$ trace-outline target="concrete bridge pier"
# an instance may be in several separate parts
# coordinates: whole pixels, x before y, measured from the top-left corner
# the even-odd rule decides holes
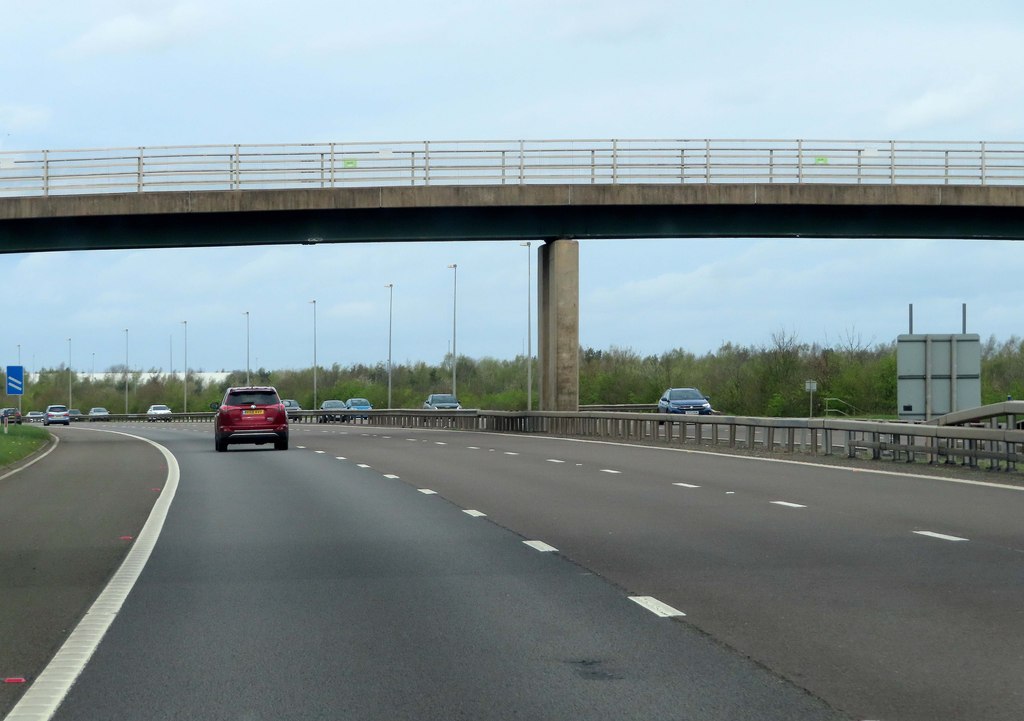
[[[579,349],[579,250],[578,241],[564,238],[545,242],[538,248],[538,334],[539,408],[546,411],[578,411],[579,403],[578,367]]]

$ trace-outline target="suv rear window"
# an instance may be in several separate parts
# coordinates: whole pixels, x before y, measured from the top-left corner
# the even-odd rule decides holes
[[[275,405],[280,403],[278,396],[274,391],[239,391],[229,393],[225,400],[225,405],[233,406],[250,405]]]

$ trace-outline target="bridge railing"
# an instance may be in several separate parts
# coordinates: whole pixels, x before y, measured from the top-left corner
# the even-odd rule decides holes
[[[432,141],[359,143],[248,144],[22,151],[0,151],[0,197],[133,192],[448,185],[670,183],[783,183],[1009,185],[1024,185],[1024,142],[946,142],[875,140],[810,140],[614,139],[594,140]]]

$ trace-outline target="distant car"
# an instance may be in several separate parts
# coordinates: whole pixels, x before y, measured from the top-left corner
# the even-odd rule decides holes
[[[273,442],[276,450],[287,450],[289,442],[288,414],[275,388],[270,386],[229,387],[220,404],[212,403],[210,408],[218,412],[214,421],[215,433],[215,449],[219,452],[225,452],[230,444],[250,443],[260,445]]]
[[[80,409],[75,408],[73,409],[69,409],[68,413],[70,421],[75,422],[81,421],[84,417]]]
[[[149,407],[146,413],[148,421],[170,421],[171,419],[172,412],[171,408],[163,404],[154,404]]]
[[[345,415],[343,412],[346,408],[345,403],[341,400],[324,400],[320,407],[321,414],[318,418],[318,422],[322,423],[334,421],[341,421],[345,419]]]
[[[0,418],[6,418],[8,424],[22,424],[22,416],[20,412],[17,408],[9,407],[11,408],[4,408],[0,409]]]
[[[281,401],[286,410],[289,419],[293,420],[299,417],[297,412],[302,410],[300,405],[295,399],[285,399]]]
[[[348,410],[365,411],[372,410],[372,405],[366,398],[351,398],[345,401],[345,406]],[[369,419],[369,414],[354,414],[350,413],[346,415],[346,419],[355,419],[359,418],[364,420]]]
[[[89,421],[109,421],[110,413],[106,408],[100,407],[94,407],[89,410],[88,417]]]
[[[695,415],[708,415],[713,413],[710,400],[695,388],[685,387],[687,388],[669,388],[662,395],[658,402],[658,413]]]
[[[32,422],[42,422],[46,416],[45,412],[39,411],[31,411],[25,415],[25,420]]]
[[[62,424],[66,426],[70,426],[70,419],[67,406],[63,405],[54,404],[48,406],[42,420],[44,427],[53,424]]]
[[[454,395],[450,394],[438,393],[440,394],[430,394],[427,398],[423,405],[423,409],[450,410],[461,409],[461,405]]]

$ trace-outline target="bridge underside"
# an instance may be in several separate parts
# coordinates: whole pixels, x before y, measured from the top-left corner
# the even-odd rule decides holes
[[[318,243],[483,240],[545,240],[539,255],[539,361],[542,410],[576,410],[578,402],[578,239],[689,238],[742,237],[1024,239],[1024,187],[917,185],[836,185],[824,184],[763,184],[454,186],[167,192],[0,198],[0,253],[82,250]]]

